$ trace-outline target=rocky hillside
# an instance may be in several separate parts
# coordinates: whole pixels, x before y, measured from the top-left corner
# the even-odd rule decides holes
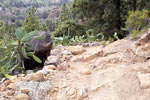
[[[150,34],[145,34],[140,38],[135,39],[128,37],[117,41],[113,43],[107,43],[105,46],[100,43],[91,43],[78,46],[73,46],[69,47],[59,46],[52,50],[51,56],[47,60],[43,69],[35,73],[31,70],[26,72],[26,74],[21,74],[17,76],[13,76],[8,80],[1,80],[0,91],[0,100],[150,100],[150,59],[149,61],[150,55]]]

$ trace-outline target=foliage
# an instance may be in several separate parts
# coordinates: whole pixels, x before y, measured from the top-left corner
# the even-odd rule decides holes
[[[61,22],[71,19],[71,14],[69,10],[69,9],[65,3],[64,3],[62,7],[62,8],[60,16],[60,20]]]
[[[4,22],[0,21],[0,39],[2,39],[3,34],[5,30],[4,27]]]
[[[40,30],[42,30],[46,32],[48,31],[47,27],[45,23],[42,23],[40,26]]]
[[[46,11],[44,11],[42,15],[42,18],[45,19],[48,17],[48,12]]]
[[[121,38],[122,38],[129,32],[121,30],[121,29],[125,27],[125,24],[128,12],[131,11],[146,9],[150,9],[150,1],[148,0],[74,0],[73,5],[72,3],[72,8],[74,12],[73,14],[76,14],[73,16],[78,17],[74,19],[77,19],[85,26],[86,30],[91,29],[93,29],[96,36],[97,33],[103,32],[106,39],[109,39],[109,37],[113,37],[113,35],[116,31],[118,33],[118,37]]]
[[[139,36],[147,30],[144,28],[141,30],[134,30],[130,33],[132,37],[136,37]]]
[[[50,32],[55,30],[56,26],[56,23],[51,20],[46,20],[46,25],[48,29]]]
[[[131,35],[133,36],[140,35],[140,33],[144,31],[145,28],[149,25],[149,21],[150,17],[148,14],[149,13],[148,10],[141,10],[143,11],[138,10],[136,11],[129,11],[128,15],[129,14],[129,16],[127,18],[126,24],[126,28],[127,28],[130,33],[131,31]]]
[[[36,10],[34,6],[33,6],[28,13],[28,14],[25,19],[25,21],[23,25],[23,26],[26,32],[27,31],[28,32],[40,30],[40,23],[38,18],[36,14]]]
[[[9,74],[13,72],[13,70],[18,69],[22,70],[23,73],[24,69],[24,65],[23,58],[28,59],[32,56],[34,59],[36,61],[40,63],[41,63],[41,60],[37,57],[34,55],[34,52],[30,52],[30,47],[32,46],[31,44],[27,44],[27,42],[33,39],[33,38],[39,40],[39,39],[43,39],[43,36],[35,36],[39,33],[37,31],[33,31],[29,33],[26,32],[24,28],[17,28],[16,31],[16,39],[18,40],[9,40],[6,35],[3,38],[3,43],[0,44],[0,55],[1,53],[0,58],[1,58],[0,63],[0,72],[6,77],[8,77],[8,73]]]
[[[53,46],[55,47],[61,44],[62,45],[73,45],[85,43],[90,42],[96,41],[100,41],[104,40],[105,37],[104,37],[103,33],[99,33],[95,36],[94,34],[93,36],[93,30],[91,29],[89,30],[87,30],[85,35],[75,35],[71,37],[68,33],[68,35],[64,35],[61,37],[53,37]]]
[[[59,27],[53,32],[53,35],[56,37],[60,37],[66,35],[70,34],[69,35],[69,39],[70,38],[77,35],[79,36],[83,34],[84,34],[84,27],[82,25],[78,24],[73,20],[66,20],[66,21],[59,23],[61,24],[57,26]]]

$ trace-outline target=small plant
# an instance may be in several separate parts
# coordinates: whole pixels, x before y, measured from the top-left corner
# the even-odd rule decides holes
[[[105,47],[106,43],[106,40],[103,40],[102,42],[102,46],[103,44]]]
[[[0,55],[1,53],[0,58],[3,60],[0,60],[0,71],[2,75],[8,78],[10,76],[7,74],[10,74],[14,71],[12,70],[18,69],[22,71],[23,74],[25,68],[24,67],[24,59],[30,59],[30,57],[33,57],[35,61],[37,61],[39,63],[43,62],[38,58],[38,57],[34,55],[34,52],[30,52],[30,49],[33,45],[26,43],[29,41],[33,39],[39,40],[44,39],[44,35],[39,36],[35,36],[39,33],[37,31],[33,31],[28,33],[23,29],[25,28],[17,28],[16,31],[16,36],[17,40],[10,40],[6,38],[6,35],[4,38],[3,44],[0,44]]]
[[[117,32],[114,33],[114,38],[118,40],[119,38]]]

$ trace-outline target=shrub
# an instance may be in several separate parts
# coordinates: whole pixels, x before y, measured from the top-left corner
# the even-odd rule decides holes
[[[61,37],[65,35],[69,36],[68,35],[68,33],[70,38],[77,35],[79,36],[84,34],[85,33],[84,30],[83,26],[77,23],[73,20],[67,20],[63,22],[59,25],[58,26],[58,27],[53,33],[54,36],[57,37]]]
[[[141,34],[142,31],[144,31],[144,29],[148,26],[150,17],[148,14],[149,13],[148,10],[141,10],[143,11],[138,10],[136,11],[129,11],[128,14],[129,14],[127,18],[126,25],[126,27],[133,37],[134,36]]]
[[[27,42],[33,39],[33,38],[39,40],[39,39],[43,39],[43,36],[35,36],[39,33],[37,31],[33,31],[29,33],[26,32],[25,29],[21,28],[17,28],[16,33],[16,39],[18,40],[14,41],[16,40],[11,40],[6,37],[8,36],[4,36],[3,39],[2,43],[0,45],[0,73],[2,73],[2,75],[8,78],[9,76],[8,74],[12,73],[12,71],[16,69],[20,69],[20,70],[24,71],[24,63],[22,58],[30,59],[29,58],[31,55],[34,59],[34,60],[40,63],[42,61],[39,58],[34,55],[34,52],[30,52],[29,49],[32,45],[31,44],[27,44]]]

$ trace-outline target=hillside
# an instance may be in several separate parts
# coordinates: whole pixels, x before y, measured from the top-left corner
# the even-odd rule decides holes
[[[43,69],[35,73],[31,71],[27,71],[28,75],[22,74],[16,76],[10,77],[10,80],[1,80],[0,91],[0,99],[3,100],[63,100],[149,100],[150,92],[150,66],[149,68],[150,62],[149,58],[150,56],[150,46],[149,42],[150,35],[146,33],[140,38],[136,38],[127,37],[121,40],[119,40],[113,43],[107,43],[105,46],[98,42],[85,44],[78,46],[67,46],[65,47],[61,45],[52,50],[51,56],[47,60]],[[51,63],[56,63],[57,67],[53,65],[48,65]]]
[[[32,6],[35,6],[37,10],[37,14],[40,20],[41,18],[42,20],[42,16],[44,12],[47,12],[49,14],[51,10],[55,9],[56,8],[61,8],[61,7],[65,2],[68,6],[69,5],[74,1],[72,0],[0,0],[0,13],[4,13],[0,15],[0,20],[12,22],[15,22],[12,20],[24,20],[27,13]]]

